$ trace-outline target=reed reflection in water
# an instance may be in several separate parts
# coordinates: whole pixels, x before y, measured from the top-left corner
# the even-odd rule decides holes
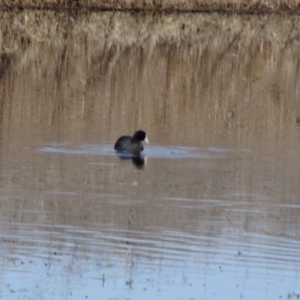
[[[250,16],[211,14],[130,14],[110,12],[72,15],[56,12],[21,11],[15,14],[1,12],[1,70],[0,202],[1,258],[0,297],[7,299],[33,298],[56,299],[66,298],[167,299],[297,299],[299,295],[299,161],[299,17],[286,15]],[[152,144],[145,146],[143,168],[118,157],[113,150],[113,144],[119,136],[131,133],[138,129],[145,129]]]

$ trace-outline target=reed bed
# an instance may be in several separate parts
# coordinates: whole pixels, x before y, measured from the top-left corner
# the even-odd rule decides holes
[[[90,137],[98,136],[100,127],[103,135],[107,140],[119,135],[120,123],[131,131],[138,127],[152,128],[151,137],[162,130],[168,132],[170,139],[181,138],[184,144],[193,144],[192,132],[201,132],[199,140],[212,138],[204,133],[209,132],[214,128],[215,140],[223,136],[226,128],[230,128],[233,137],[239,136],[241,144],[248,146],[247,138],[256,129],[264,140],[265,134],[274,133],[274,142],[300,127],[299,83],[300,67],[300,18],[295,15],[277,15],[189,14],[101,12],[97,13],[21,10],[17,12],[0,12],[0,91],[4,103],[9,107],[8,122],[50,125],[63,122],[67,134],[86,135],[85,131],[77,120],[87,120]],[[235,117],[228,118],[228,113]]]
[[[97,47],[103,48],[116,47],[117,51],[132,46],[144,48],[148,50],[161,45],[176,46],[184,46],[188,45],[196,47],[200,45],[202,49],[206,47],[215,47],[217,42],[225,52],[226,47],[235,47],[239,49],[249,48],[255,51],[266,51],[270,49],[269,54],[275,55],[282,51],[291,51],[298,53],[300,42],[299,34],[300,30],[300,18],[296,15],[261,15],[257,16],[245,15],[196,14],[189,13],[181,14],[175,13],[171,14],[161,13],[133,13],[111,12],[91,13],[77,12],[22,10],[20,11],[0,11],[0,53],[12,53],[26,48],[29,43],[36,42],[47,42],[54,46],[64,44],[88,36],[89,41],[97,43]],[[214,40],[214,44],[210,43]]]

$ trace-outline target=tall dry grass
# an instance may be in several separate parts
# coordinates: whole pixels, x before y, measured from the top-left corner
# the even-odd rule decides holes
[[[73,120],[86,120],[90,129],[88,135],[96,137],[100,132],[108,141],[113,136],[119,136],[120,122],[130,131],[142,125],[152,130],[151,135],[163,140],[162,132],[168,132],[167,138],[181,137],[183,143],[194,144],[194,134],[200,133],[199,141],[213,138],[206,132],[214,131],[216,141],[226,133],[234,139],[238,136],[241,144],[251,144],[250,133],[257,130],[263,141],[265,132],[261,128],[272,128],[275,135],[280,134],[283,139],[286,131],[297,129],[300,123],[299,86],[299,72],[300,20],[298,16],[284,15],[264,15],[180,14],[131,13],[113,12],[91,13],[45,11],[41,12],[24,10],[14,13],[8,11],[0,13],[1,91],[4,99],[11,95],[10,101],[14,101],[15,106],[10,104],[11,117],[17,122],[49,124],[63,121],[70,131],[81,124]],[[24,86],[25,100],[23,94],[17,94],[20,86]],[[227,114],[232,111],[235,118],[228,119]],[[87,134],[81,129],[76,130],[76,134]],[[99,126],[99,119],[104,123]],[[131,118],[132,113],[137,117]]]
[[[131,46],[149,48],[154,48],[160,45],[176,45],[209,46],[212,39],[226,49],[230,44],[235,47],[250,47],[262,50],[269,48],[273,54],[284,49],[295,51],[299,43],[298,33],[300,28],[298,15],[262,15],[258,16],[244,15],[200,14],[187,13],[183,14],[129,13],[115,12],[89,13],[74,11],[68,12],[46,11],[42,12],[27,10],[24,11],[0,11],[0,51],[6,53],[16,52],[25,48],[32,42],[50,42],[53,46],[68,43],[71,39],[76,41],[88,36],[90,42],[96,42],[100,48],[114,46],[120,49]]]

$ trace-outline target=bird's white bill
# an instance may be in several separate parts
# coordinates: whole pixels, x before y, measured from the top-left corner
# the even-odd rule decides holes
[[[145,142],[149,144],[149,141],[146,135],[145,140]]]

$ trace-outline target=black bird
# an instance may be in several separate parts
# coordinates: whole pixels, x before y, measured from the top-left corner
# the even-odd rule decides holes
[[[140,142],[144,141],[147,143],[149,143],[148,139],[145,132],[141,130],[139,130],[134,133],[133,137],[129,136],[123,136],[119,138],[116,142],[114,146],[114,149],[119,152],[125,152],[135,154],[139,154],[144,148],[142,143]]]

